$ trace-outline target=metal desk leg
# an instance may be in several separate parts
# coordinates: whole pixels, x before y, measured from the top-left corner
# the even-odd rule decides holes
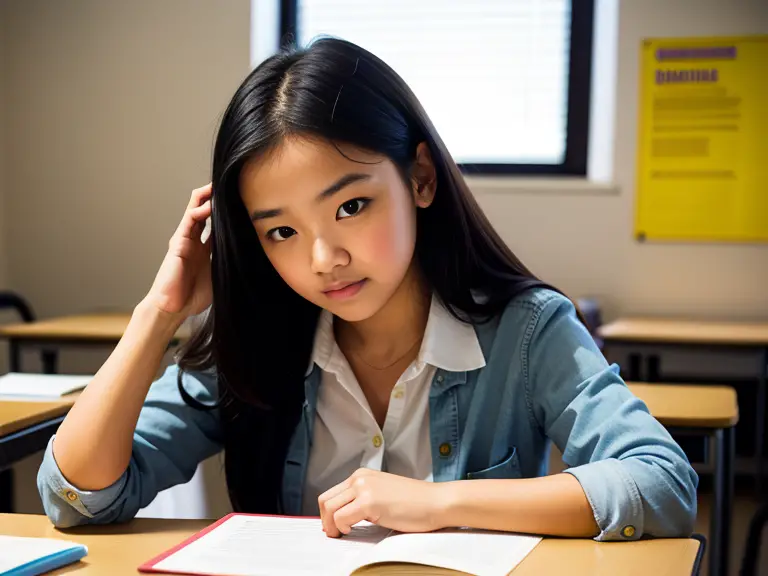
[[[0,472],[0,513],[13,513],[13,469],[8,469]]]
[[[715,447],[715,456],[714,493],[711,513],[709,571],[710,576],[727,576],[729,563],[730,537],[733,503],[734,477],[735,429],[731,427],[715,431],[714,435]]]
[[[628,375],[626,379],[630,381],[638,382],[642,380],[641,374],[642,364],[642,355],[635,353],[629,355],[628,360],[629,366]]]
[[[43,374],[57,374],[57,366],[58,354],[56,350],[43,350],[42,353]]]
[[[9,341],[9,368],[10,372],[21,372],[21,351],[19,342],[12,338]]]
[[[763,467],[763,457],[765,430],[766,390],[768,375],[768,348],[761,350],[760,356],[760,367],[757,392],[756,423],[755,430],[755,485],[758,496],[762,493]]]
[[[660,357],[656,354],[647,356],[646,363],[646,381],[653,383],[661,381],[660,372]]]

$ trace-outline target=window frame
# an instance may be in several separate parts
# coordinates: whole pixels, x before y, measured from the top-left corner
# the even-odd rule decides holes
[[[458,166],[466,175],[583,176],[587,175],[591,88],[594,21],[594,0],[571,0],[571,15],[565,153],[563,162],[558,164],[488,163],[462,163]],[[281,47],[295,47],[297,35],[298,0],[279,0],[279,35]]]

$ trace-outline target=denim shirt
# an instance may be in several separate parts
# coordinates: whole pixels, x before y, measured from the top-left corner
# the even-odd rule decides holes
[[[499,318],[474,326],[486,360],[486,367],[468,372],[436,371],[429,393],[430,431],[434,481],[531,478],[546,475],[550,440],[561,450],[568,472],[578,480],[590,504],[600,532],[596,540],[635,540],[643,536],[680,537],[691,534],[696,514],[696,492],[698,478],[679,446],[624,384],[615,365],[609,366],[578,318],[571,302],[555,292],[542,289],[527,292],[511,301]],[[171,366],[150,388],[135,430],[132,456],[127,470],[115,484],[100,491],[81,491],[69,483],[58,468],[49,443],[36,481],[47,516],[59,527],[127,521],[152,501],[159,491],[190,480],[199,462],[222,450],[222,434],[217,411],[202,412],[185,405],[176,387],[177,366]],[[300,515],[321,370],[315,365],[306,377],[304,410],[286,455],[281,498],[282,513]],[[218,395],[214,371],[184,374],[185,390],[201,402],[212,403]]]

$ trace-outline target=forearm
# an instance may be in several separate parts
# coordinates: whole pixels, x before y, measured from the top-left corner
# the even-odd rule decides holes
[[[177,327],[176,323],[151,308],[140,304],[135,311],[121,341],[77,401],[59,428],[53,444],[53,453],[60,470],[68,481],[82,490],[97,490],[105,488],[115,482],[128,466],[132,450],[132,439],[140,411],[149,388],[156,375],[166,348]]]
[[[577,479],[568,473],[537,478],[513,480],[473,480],[450,482],[437,485],[442,492],[439,499],[438,525],[448,527],[464,526],[481,529],[570,537],[594,537],[600,532],[586,496]]]

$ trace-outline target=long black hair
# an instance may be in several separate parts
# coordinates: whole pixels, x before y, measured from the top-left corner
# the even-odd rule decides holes
[[[178,361],[180,371],[215,370],[218,377],[220,415],[224,432],[225,466],[229,494],[235,511],[276,513],[287,446],[300,418],[304,397],[304,382],[320,309],[294,292],[279,276],[264,254],[239,192],[239,177],[243,164],[274,149],[287,135],[315,137],[338,145],[342,143],[383,155],[392,161],[405,177],[410,174],[419,143],[426,142],[436,171],[436,196],[429,208],[417,210],[416,257],[427,285],[454,316],[465,322],[482,322],[497,316],[515,295],[543,284],[516,258],[496,233],[473,198],[461,174],[420,103],[402,79],[379,58],[352,43],[334,39],[320,39],[306,49],[280,52],[260,64],[237,89],[222,119],[214,149],[213,166],[212,267],[213,303],[202,326],[182,350]],[[186,402],[197,408],[207,408],[185,393],[179,375],[179,388]]]

